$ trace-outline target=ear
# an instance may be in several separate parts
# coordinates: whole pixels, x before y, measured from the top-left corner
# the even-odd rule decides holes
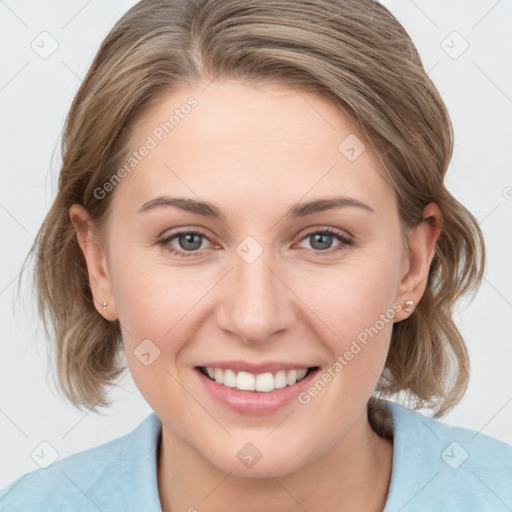
[[[404,308],[405,301],[413,301],[415,307],[425,292],[431,263],[435,253],[435,246],[438,238],[441,232],[442,224],[442,215],[437,203],[430,203],[424,208],[422,221],[416,226],[410,230],[407,237],[408,243],[408,250],[406,255],[405,272],[399,284],[397,296],[397,300],[402,307],[395,315],[395,323],[403,320],[412,314],[414,307],[407,311]]]
[[[106,319],[110,321],[117,320],[118,315],[113,294],[111,280],[108,269],[104,248],[98,239],[87,211],[83,206],[75,204],[70,207],[69,214],[74,227],[77,233],[78,242],[86,261],[89,278],[89,282],[94,300],[94,304],[98,312]],[[108,303],[104,309],[104,303]]]

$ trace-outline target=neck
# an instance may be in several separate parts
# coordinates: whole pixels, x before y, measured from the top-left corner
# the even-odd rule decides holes
[[[163,425],[158,464],[158,484],[163,512],[189,511],[216,512],[235,509],[241,512],[268,511],[270,502],[273,509],[288,512],[304,509],[309,512],[322,511],[382,511],[385,506],[392,472],[393,440],[381,438],[372,429],[367,421],[366,408],[347,434],[322,456],[292,472],[282,476],[265,478],[251,478],[235,476],[221,471],[210,463],[189,445]]]

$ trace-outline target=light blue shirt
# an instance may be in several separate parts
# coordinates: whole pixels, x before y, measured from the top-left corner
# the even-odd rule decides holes
[[[512,510],[512,445],[469,429],[452,427],[391,402],[384,402],[392,415],[394,427],[394,447],[392,476],[385,512],[423,512],[476,511],[503,512]],[[153,412],[132,432],[100,446],[77,453],[54,463],[46,469],[38,469],[25,474],[0,491],[0,512],[30,511],[35,512],[80,511],[109,512],[114,511],[161,512],[157,482],[157,452],[162,423]],[[199,502],[196,507],[200,512],[201,507]]]

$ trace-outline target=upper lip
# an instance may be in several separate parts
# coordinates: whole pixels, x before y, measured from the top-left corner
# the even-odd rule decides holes
[[[200,367],[207,367],[223,369],[230,369],[236,372],[243,371],[255,374],[260,374],[269,372],[274,373],[280,370],[307,369],[317,365],[310,365],[299,363],[274,361],[257,363],[244,361],[209,361],[198,365]]]

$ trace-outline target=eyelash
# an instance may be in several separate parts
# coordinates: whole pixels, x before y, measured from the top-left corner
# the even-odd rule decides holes
[[[337,231],[329,228],[319,229],[306,233],[301,240],[302,241],[316,234],[327,234],[332,236],[342,243],[333,249],[319,250],[312,249],[313,255],[325,255],[326,253],[330,254],[339,250],[343,250],[353,245],[354,242]],[[177,250],[170,245],[171,240],[181,235],[187,234],[198,235],[207,239],[209,238],[203,233],[199,231],[179,231],[163,239],[157,241],[157,244],[161,246],[170,253],[179,257],[183,257],[183,258],[201,255],[203,251],[183,251]]]

